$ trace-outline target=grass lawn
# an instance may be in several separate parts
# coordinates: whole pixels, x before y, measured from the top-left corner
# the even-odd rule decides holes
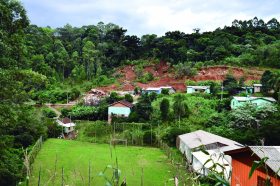
[[[143,186],[163,186],[169,179],[173,177],[174,169],[168,162],[167,158],[160,149],[155,148],[123,146],[119,145],[114,149],[112,149],[112,158],[109,144],[96,144],[84,142],[58,139],[48,139],[44,144],[33,165],[33,170],[29,185],[38,185],[38,178],[40,167],[41,169],[41,185],[53,185],[52,178],[55,171],[55,163],[57,159],[56,170],[55,185],[62,185],[62,166],[64,170],[64,175],[65,185],[88,185],[89,175],[89,163],[90,161],[91,173],[91,185],[95,185],[100,186],[105,185],[106,182],[104,177],[97,175],[108,165],[116,166],[115,159],[118,159],[119,168],[121,171],[121,181],[125,177],[128,185],[133,186],[141,185],[142,169],[143,168]],[[110,180],[112,176],[112,169],[108,169],[105,173]],[[172,181],[166,185],[174,185]]]

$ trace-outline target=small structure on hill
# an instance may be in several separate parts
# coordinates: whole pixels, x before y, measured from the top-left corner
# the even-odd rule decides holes
[[[76,124],[71,121],[71,119],[70,119],[66,117],[67,118],[64,118],[60,120],[56,120],[57,124],[62,127],[62,135],[64,139],[74,139],[76,136],[75,130]]]
[[[161,94],[162,90],[167,89],[169,92],[169,94],[175,93],[177,91],[171,86],[162,86],[160,87],[149,87],[145,89],[142,90],[143,93],[149,93],[147,94],[154,92],[158,94]]]
[[[232,157],[232,172],[231,185],[234,186],[241,185],[239,186],[246,185],[255,185],[262,186],[266,185],[266,179],[270,177],[270,185],[276,186],[280,185],[280,170],[279,172],[280,164],[280,146],[249,146],[244,148],[227,151],[224,153]],[[263,167],[256,169],[251,178],[249,178],[249,173],[254,161],[259,161],[264,158],[269,158],[264,162]],[[267,169],[266,171],[264,165]]]
[[[121,101],[119,101],[114,103],[109,106],[108,111],[108,123],[111,123],[112,119],[113,116],[120,117],[128,117],[131,112],[131,110],[133,106],[133,104],[127,101],[123,100]]]
[[[187,93],[210,93],[210,86],[187,86]]]
[[[231,109],[235,109],[241,106],[243,106],[247,103],[251,103],[257,107],[261,107],[265,105],[275,103],[276,101],[274,98],[270,97],[256,97],[249,96],[245,97],[233,97],[233,99],[231,101]]]
[[[240,91],[239,92],[239,93],[244,92],[247,94],[253,94],[254,92],[254,87],[252,86],[244,86],[246,87],[241,87]]]
[[[262,84],[253,84],[254,89],[254,93],[256,93],[261,92]]]
[[[253,84],[253,86],[248,86],[242,87],[242,90],[246,92],[248,94],[258,93],[261,92],[262,84]]]
[[[205,165],[208,159],[212,159],[212,162],[219,163],[224,166],[226,171],[224,171],[225,177],[229,179],[231,159],[230,156],[224,156],[223,152],[225,151],[237,149],[244,147],[243,145],[235,141],[216,135],[207,132],[202,130],[197,131],[181,135],[178,136],[176,143],[177,147],[186,158],[188,163],[192,170],[200,174],[204,175],[208,175],[210,166],[212,166],[211,161]],[[204,154],[201,150],[202,148],[208,152],[208,154]],[[216,171],[220,172],[221,170],[218,168]]]
[[[91,89],[84,98],[84,102],[86,106],[87,105],[94,106],[99,104],[102,98],[106,96],[107,95],[104,91],[96,89]]]

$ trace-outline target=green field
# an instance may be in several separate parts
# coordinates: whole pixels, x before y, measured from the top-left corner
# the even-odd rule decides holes
[[[108,165],[116,166],[115,159],[118,159],[119,168],[121,171],[121,181],[125,177],[128,185],[141,185],[141,178],[145,186],[163,186],[173,175],[174,170],[168,162],[167,158],[160,149],[147,147],[129,147],[118,145],[114,150],[107,144],[95,144],[84,142],[55,139],[48,139],[44,144],[33,165],[32,175],[30,181],[30,185],[38,185],[39,171],[41,167],[40,185],[53,185],[53,177],[55,185],[62,185],[62,166],[64,170],[64,180],[65,185],[88,185],[89,179],[89,163],[90,161],[91,175],[91,185],[96,185],[101,186],[106,184],[104,177],[97,175]],[[106,172],[107,177],[112,178],[112,169],[108,169]],[[56,164],[56,175],[54,179],[55,168]],[[173,185],[170,181],[167,185]]]

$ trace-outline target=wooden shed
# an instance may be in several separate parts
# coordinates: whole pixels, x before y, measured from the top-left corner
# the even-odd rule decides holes
[[[279,171],[280,167],[280,146],[250,146],[244,148],[228,151],[224,153],[232,157],[232,167],[231,186],[265,186],[265,181],[268,176],[270,177],[271,186],[280,186],[280,177],[279,179],[280,173]],[[268,175],[266,173],[266,169],[262,168],[257,169],[249,180],[249,173],[254,161],[258,161],[263,157],[267,157],[266,165],[268,173]]]

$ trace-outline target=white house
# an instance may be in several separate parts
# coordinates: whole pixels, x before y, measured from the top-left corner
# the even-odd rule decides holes
[[[68,118],[64,118],[60,120],[57,120],[57,123],[58,125],[63,127],[63,133],[68,134],[75,131],[75,128],[76,124],[71,121],[72,120]]]
[[[161,93],[163,89],[167,89],[169,92],[169,94],[175,93],[176,91],[173,87],[169,86],[162,86],[160,87],[149,87],[143,90],[144,93],[149,93],[154,92],[158,94],[159,94]]]
[[[210,93],[210,86],[187,86],[187,93]]]
[[[217,162],[223,161],[225,165],[231,165],[231,160],[230,156],[223,156],[223,152],[230,150],[238,149],[243,147],[243,145],[235,141],[201,130],[197,131],[181,135],[178,136],[177,141],[177,146],[181,152],[186,158],[189,164],[193,170],[204,175],[208,174],[207,166],[203,167],[203,166],[208,159],[214,157],[214,156],[218,157],[222,157],[221,161],[217,158],[213,160]],[[200,149],[203,148],[209,152],[209,155],[205,154]],[[228,169],[224,174],[229,174]],[[212,164],[207,165],[210,167]]]
[[[254,93],[256,93],[261,92],[262,84],[253,84],[254,89]]]

